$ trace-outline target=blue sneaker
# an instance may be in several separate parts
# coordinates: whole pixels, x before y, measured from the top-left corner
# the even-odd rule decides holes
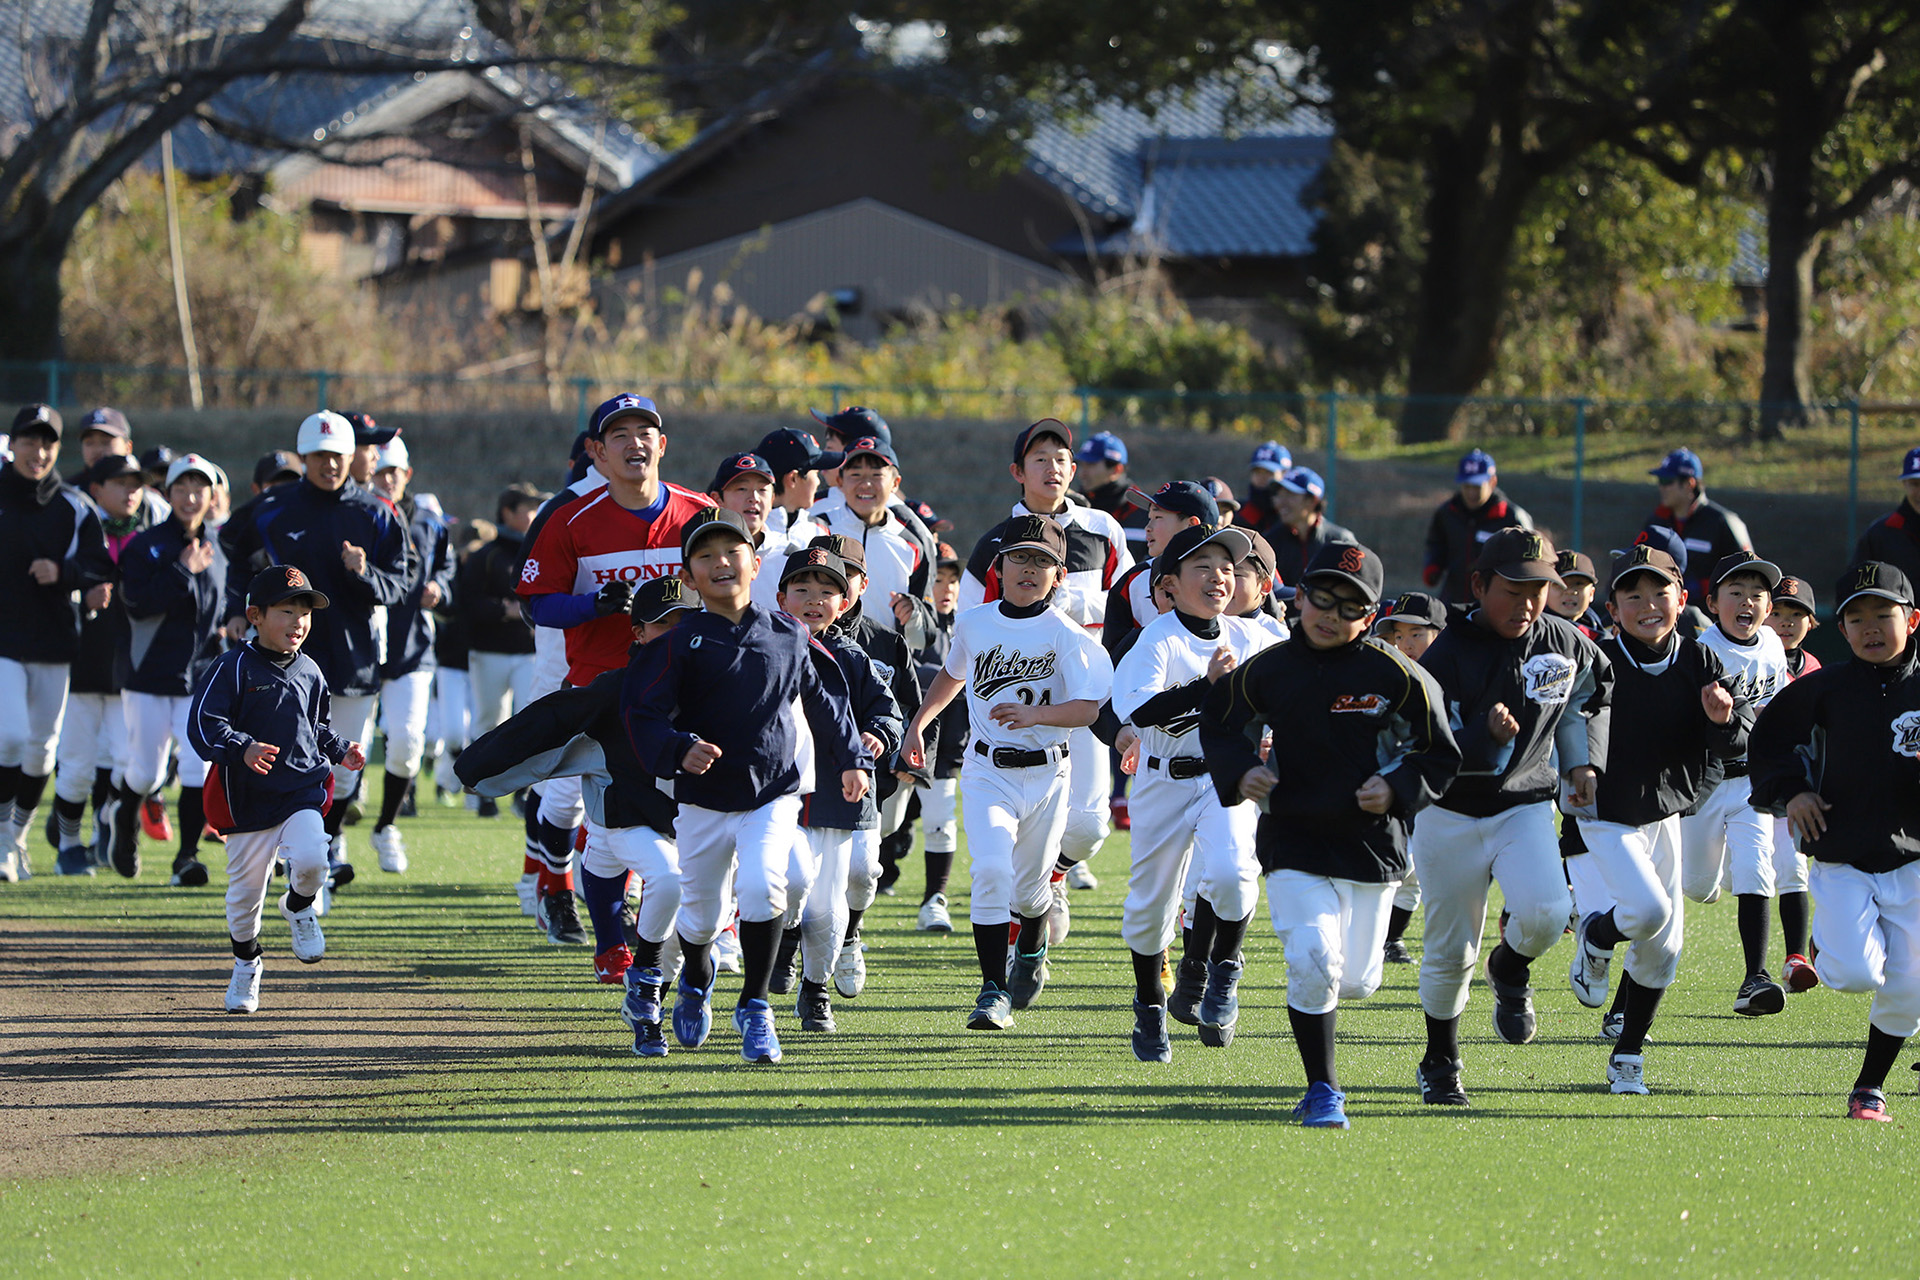
[[[675,1037],[684,1048],[696,1048],[704,1044],[712,1029],[711,995],[717,980],[718,972],[717,965],[705,988],[693,987],[683,973],[677,985],[677,997],[670,1017]]]
[[[1011,1001],[1006,989],[990,981],[983,984],[974,1008],[966,1023],[968,1030],[1007,1030],[1014,1026]]]
[[[632,1051],[638,1056],[645,1058],[663,1058],[669,1054],[669,1046],[664,1035],[659,1020],[639,1021],[633,1025],[634,1038]]]
[[[733,1011],[734,1028],[741,1034],[741,1056],[747,1063],[772,1065],[781,1061],[782,1054],[769,1003],[764,999],[752,999]]]
[[[1208,973],[1208,966],[1204,961],[1183,959],[1178,962],[1175,982],[1169,994],[1167,1005],[1169,1014],[1175,1021],[1196,1027],[1199,1022],[1199,1002],[1204,994]]]
[[[1345,1129],[1350,1127],[1344,1108],[1345,1094],[1324,1082],[1313,1082],[1292,1113],[1304,1127],[1315,1127]]]
[[[634,1029],[637,1023],[647,1021],[658,1023],[661,1018],[661,996],[665,978],[658,968],[641,969],[636,966],[628,969],[624,977],[625,994],[619,1009],[619,1016],[629,1029]]]
[[[1243,962],[1236,958],[1225,961],[1208,963],[1206,984],[1197,1011],[1197,1032],[1202,1043],[1212,1047],[1226,1047],[1232,1043],[1238,1016],[1237,987],[1243,971]]]
[[[75,845],[59,850],[56,859],[56,873],[62,876],[83,876],[90,877],[95,875],[91,852],[83,846]]]
[[[1044,989],[1050,974],[1047,948],[1043,945],[1036,953],[1016,952],[1009,972],[1008,991],[1013,1011],[1027,1009]]]
[[[1146,1005],[1136,998],[1132,1004],[1136,1021],[1131,1036],[1131,1045],[1137,1059],[1142,1062],[1170,1063],[1172,1059],[1166,1005]]]

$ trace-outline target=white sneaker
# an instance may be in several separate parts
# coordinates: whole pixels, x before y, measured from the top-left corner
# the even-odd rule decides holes
[[[373,832],[371,841],[381,870],[388,873],[404,873],[408,868],[408,857],[403,837],[397,825],[390,824]]]
[[[1581,920],[1576,929],[1570,966],[1570,986],[1580,1003],[1589,1008],[1598,1008],[1606,1003],[1612,952],[1593,948],[1587,942],[1590,923],[1597,916],[1590,916]]]
[[[1648,1095],[1649,1091],[1643,1080],[1643,1055],[1614,1054],[1610,1058],[1607,1071],[1607,1080],[1611,1093],[1616,1094]]]
[[[717,971],[736,973],[741,972],[742,964],[741,949],[736,929],[729,928],[721,932],[715,939],[712,945],[712,960]]]
[[[1094,890],[1100,883],[1085,860],[1072,865],[1065,874],[1065,882],[1068,888],[1074,890]]]
[[[1058,945],[1068,937],[1071,925],[1071,912],[1065,880],[1053,880],[1052,885],[1053,901],[1047,915],[1048,946]]]
[[[291,932],[291,948],[296,959],[305,964],[317,963],[324,957],[326,945],[313,904],[298,912],[290,911],[287,905],[289,895],[283,894],[278,903],[279,912],[289,925]]]
[[[314,901],[313,908],[314,914],[319,917],[324,917],[330,914],[331,907],[332,891],[327,882],[323,879],[320,890]]]
[[[846,940],[841,949],[833,972],[833,985],[842,997],[849,999],[857,998],[864,990],[867,977],[867,968],[864,956],[864,947],[857,935]]]
[[[944,933],[951,933],[953,927],[948,905],[945,895],[936,893],[920,906],[917,924],[918,931]]]
[[[531,917],[535,915],[538,903],[538,873],[523,873],[516,884],[516,891],[518,895],[523,916]]]
[[[249,961],[235,958],[231,980],[225,996],[225,1008],[227,1012],[249,1014],[257,1011],[259,1004],[259,991],[263,963],[260,957]]]
[[[0,850],[0,882],[15,883],[25,878],[21,873],[21,861],[18,849],[8,846]]]

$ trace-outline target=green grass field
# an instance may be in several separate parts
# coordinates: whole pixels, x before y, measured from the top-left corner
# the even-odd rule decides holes
[[[1564,945],[1539,964],[1541,1038],[1521,1049],[1494,1041],[1480,983],[1464,1029],[1471,1112],[1430,1112],[1412,1085],[1422,1034],[1412,968],[1393,967],[1379,995],[1341,1011],[1342,1060],[1352,1131],[1302,1131],[1288,1120],[1302,1080],[1282,1009],[1284,967],[1270,930],[1250,934],[1241,1034],[1228,1051],[1206,1051],[1180,1027],[1170,1068],[1139,1065],[1128,1051],[1130,975],[1117,932],[1128,845],[1117,835],[1097,861],[1102,886],[1075,897],[1075,923],[1042,1002],[1004,1036],[963,1031],[975,984],[969,937],[915,934],[920,866],[868,915],[870,986],[861,1000],[837,1002],[838,1035],[804,1036],[782,1010],[784,1065],[746,1067],[725,1018],[706,1048],[643,1064],[614,1013],[619,989],[591,984],[589,949],[549,947],[517,912],[518,826],[436,808],[408,826],[414,869],[403,878],[366,870],[326,921],[330,956],[312,970],[293,964],[270,906],[262,1013],[245,1019],[219,1013],[228,963],[216,887],[191,892],[109,878],[0,886],[0,979],[35,1010],[7,1026],[10,1128],[24,1087],[53,1077],[142,1071],[132,1039],[159,1028],[198,1046],[170,1079],[182,1111],[238,1057],[261,1078],[214,1142],[181,1146],[179,1116],[105,1105],[76,1121],[102,1153],[80,1174],[23,1177],[0,1153],[0,1264],[9,1275],[297,1275],[714,1274],[1482,1274],[1749,1275],[1910,1274],[1917,1238],[1910,1122],[1920,1117],[1904,1061],[1893,1080],[1895,1125],[1839,1120],[1856,1066],[1867,1002],[1821,990],[1792,1000],[1785,1015],[1748,1022],[1729,1012],[1737,965],[1730,905],[1693,911],[1685,963],[1646,1052],[1651,1098],[1609,1096],[1597,1019],[1567,992]],[[64,1017],[61,989],[143,977],[158,984],[143,1022],[62,1029],[74,1052],[28,1074],[20,1063],[24,1036]],[[359,1036],[341,1055],[274,1057],[274,1044],[301,1018]],[[72,932],[99,968],[45,959],[54,939]],[[964,921],[964,857],[954,911]]]

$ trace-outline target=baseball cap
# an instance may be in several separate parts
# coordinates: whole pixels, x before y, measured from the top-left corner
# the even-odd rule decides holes
[[[1037,550],[1051,557],[1056,563],[1064,564],[1066,557],[1066,542],[1064,528],[1054,521],[1039,516],[1027,515],[1010,518],[1003,527],[996,549],[996,554],[1001,555],[1014,550]]]
[[[717,532],[731,537],[735,540],[752,544],[753,539],[742,516],[733,511],[717,507],[705,507],[687,521],[682,531],[681,540],[683,558],[690,556],[698,543],[703,537]]]
[[[1773,605],[1785,603],[1795,605],[1804,609],[1810,614],[1817,613],[1815,594],[1809,582],[1805,579],[1789,575],[1782,577],[1773,595]]]
[[[375,464],[376,471],[392,468],[411,469],[409,450],[404,441],[397,434],[379,446]]]
[[[846,535],[822,534],[810,540],[808,547],[826,550],[840,558],[850,571],[866,576],[866,561],[864,544]]]
[[[768,433],[753,450],[768,462],[777,476],[787,473],[834,469],[841,465],[845,455],[839,452],[823,449],[814,434],[791,427]]]
[[[1920,446],[1908,451],[1904,458],[1899,478],[1903,481],[1909,479],[1920,478]]]
[[[1664,526],[1648,526],[1637,535],[1633,545],[1646,544],[1664,552],[1672,559],[1681,575],[1687,571],[1689,559],[1684,540],[1673,530]],[[1626,550],[1616,550],[1611,553],[1616,557],[1626,554]]]
[[[1218,477],[1208,476],[1203,483],[1203,487],[1212,495],[1223,517],[1239,509],[1240,504],[1236,498],[1230,485]]]
[[[327,452],[350,455],[355,451],[356,443],[352,426],[343,416],[329,411],[321,411],[304,418],[298,432],[296,450],[302,457],[317,452]]]
[[[1678,448],[1669,452],[1658,466],[1650,471],[1650,475],[1663,480],[1688,477],[1697,479],[1703,477],[1703,465],[1698,455],[1688,448]]]
[[[846,566],[840,557],[823,548],[810,547],[796,549],[789,554],[782,569],[779,584],[782,588],[794,577],[808,573],[820,573],[835,581],[844,593],[851,593]]]
[[[1279,485],[1293,493],[1306,495],[1316,499],[1324,499],[1325,485],[1321,475],[1309,468],[1302,466],[1291,468],[1281,473],[1278,479]]]
[[[116,409],[103,406],[92,410],[77,424],[83,437],[87,432],[98,431],[120,439],[130,439],[130,426],[124,414]]]
[[[56,441],[61,439],[63,426],[61,416],[57,410],[45,403],[33,403],[19,408],[13,419],[10,435],[16,437],[36,434],[46,436]]]
[[[1623,578],[1630,574],[1643,571],[1652,572],[1677,586],[1683,586],[1682,579],[1683,569],[1671,554],[1649,542],[1642,542],[1614,554],[1611,567],[1609,594],[1618,587]]]
[[[1912,607],[1916,601],[1912,584],[1900,569],[1889,563],[1877,561],[1863,561],[1850,566],[1840,578],[1836,588],[1836,614],[1843,612],[1852,601],[1862,596],[1875,596]]]
[[[851,439],[845,444],[843,465],[849,465],[857,456],[868,455],[877,457],[897,470],[899,463],[889,438],[884,436],[867,435]]]
[[[1220,524],[1220,510],[1212,494],[1195,481],[1170,481],[1151,494],[1136,487],[1128,489],[1129,497],[1148,505],[1162,508],[1183,516],[1199,519],[1203,527],[1210,529]]]
[[[923,500],[913,499],[908,499],[906,504],[920,519],[927,527],[931,531],[937,530],[941,523],[941,518],[930,504]],[[949,522],[948,529],[952,528]]]
[[[1387,622],[1407,623],[1441,629],[1447,625],[1447,614],[1444,604],[1436,597],[1426,592],[1406,592],[1392,602],[1390,612],[1382,616],[1374,627],[1377,633]]]
[[[585,434],[590,438],[599,439],[611,423],[625,417],[635,417],[656,428],[664,428],[663,420],[654,402],[649,398],[632,393],[621,393],[601,403],[592,414]]]
[[[188,453],[174,459],[167,468],[165,483],[169,487],[183,476],[191,473],[203,476],[209,483],[217,486],[225,482],[224,472],[215,464],[195,453]]]
[[[823,425],[829,433],[843,440],[852,440],[864,437],[877,437],[891,442],[891,429],[885,419],[875,411],[862,406],[851,406],[826,416],[815,410],[809,410],[814,419]]]
[[[1345,541],[1330,541],[1322,546],[1305,568],[1302,575],[1303,583],[1319,579],[1333,579],[1347,582],[1360,589],[1367,603],[1377,603],[1383,594],[1384,572],[1379,556],[1357,543]]]
[[[282,450],[276,450],[260,457],[253,470],[253,483],[264,488],[286,475],[298,480],[304,473],[304,466],[298,454]]]
[[[1249,462],[1249,469],[1266,469],[1278,474],[1292,468],[1291,452],[1283,445],[1276,441],[1266,441],[1255,448]]]
[[[1487,479],[1495,474],[1495,463],[1491,455],[1480,449],[1475,448],[1461,458],[1456,471],[1456,484],[1476,483]]]
[[[380,427],[371,413],[355,412],[345,416],[353,431],[356,447],[385,445],[400,435],[400,427]]]
[[[270,565],[258,572],[249,582],[246,601],[248,607],[264,608],[301,595],[310,596],[314,610],[330,607],[328,597],[315,589],[303,571],[293,565]]]
[[[1597,582],[1597,574],[1592,559],[1583,553],[1562,549],[1558,553],[1554,568],[1565,584],[1565,580],[1571,578],[1584,578],[1590,582]]]
[[[166,472],[176,458],[170,446],[158,445],[140,454],[139,461],[143,470],[153,472]]]
[[[96,484],[124,476],[144,478],[144,471],[132,456],[109,453],[101,457],[84,473],[86,484]]]
[[[1055,418],[1043,418],[1033,423],[1018,433],[1014,442],[1013,462],[1017,465],[1023,462],[1034,441],[1047,436],[1057,437],[1069,451],[1073,449],[1073,433],[1066,424]]]
[[[1738,552],[1722,558],[1715,566],[1712,583],[1716,588],[1728,578],[1737,573],[1757,574],[1766,580],[1770,592],[1777,587],[1783,575],[1777,566],[1760,558],[1751,552]]]
[[[1124,465],[1128,462],[1128,453],[1124,442],[1112,432],[1102,431],[1090,435],[1080,446],[1075,455],[1075,461],[1082,463],[1100,463]]]
[[[1252,543],[1247,531],[1234,526],[1217,529],[1202,525],[1188,527],[1179,531],[1153,561],[1150,572],[1153,579],[1179,574],[1182,563],[1206,545],[1219,545],[1228,553],[1230,564],[1236,566],[1252,554]]]
[[[718,495],[733,481],[743,476],[760,475],[772,482],[774,478],[774,471],[768,461],[756,453],[748,452],[729,455],[720,462],[707,492]]]
[[[1495,574],[1514,582],[1544,581],[1560,586],[1565,586],[1556,569],[1557,554],[1551,543],[1540,532],[1508,526],[1493,533],[1482,546],[1473,568],[1484,577]]]
[[[629,610],[632,621],[638,623],[651,623],[660,621],[676,610],[698,611],[700,603],[681,578],[673,575],[646,580],[636,587]]]

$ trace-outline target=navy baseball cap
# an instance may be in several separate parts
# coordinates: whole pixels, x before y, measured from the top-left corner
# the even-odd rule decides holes
[[[851,464],[855,458],[864,455],[870,455],[879,458],[888,465],[898,469],[899,464],[890,441],[887,437],[868,435],[849,440],[845,446],[843,466]]]
[[[827,549],[810,546],[793,550],[787,557],[781,572],[779,585],[782,589],[794,577],[809,573],[820,573],[838,584],[843,594],[851,593],[845,561]]]
[[[1326,543],[1307,565],[1302,574],[1303,584],[1319,579],[1332,579],[1347,582],[1360,589],[1366,602],[1374,605],[1381,598],[1384,582],[1384,570],[1378,555],[1355,542],[1331,541]]]
[[[1636,537],[1633,545],[1648,545],[1666,553],[1673,561],[1682,575],[1687,571],[1688,555],[1684,540],[1671,529],[1664,526],[1648,526]],[[1614,550],[1611,554],[1616,557],[1627,554],[1627,550]]]
[[[1920,446],[1908,451],[1905,456],[1899,478],[1904,481],[1910,479],[1920,478]]]
[[[1210,493],[1224,517],[1239,509],[1240,504],[1228,483],[1218,477],[1208,476],[1203,483],[1203,487]]]
[[[649,398],[631,393],[622,393],[605,401],[596,408],[591,416],[585,435],[591,438],[600,439],[609,425],[620,418],[635,417],[657,429],[663,429],[663,420],[654,402]]]
[[[1171,511],[1183,516],[1198,519],[1205,528],[1211,529],[1220,524],[1220,509],[1214,497],[1199,483],[1188,481],[1171,481],[1150,494],[1136,487],[1128,489],[1128,496],[1141,503]]]
[[[1447,623],[1446,606],[1436,597],[1426,592],[1406,592],[1399,597],[1391,604],[1391,611],[1380,618],[1375,627],[1376,634],[1389,622],[1397,622],[1443,629]]]
[[[1128,452],[1122,440],[1114,433],[1102,431],[1088,437],[1075,453],[1075,460],[1080,463],[1100,463],[1124,465],[1128,463]]]
[[[174,451],[169,446],[159,445],[139,455],[140,466],[147,471],[165,473],[175,459]]]
[[[699,611],[702,603],[678,576],[666,576],[647,580],[636,587],[629,607],[630,619],[636,623],[658,623],[674,611]]]
[[[708,492],[717,495],[723,492],[728,485],[742,476],[760,475],[772,482],[775,477],[771,465],[758,454],[749,452],[729,455],[720,462],[713,479],[708,488]]]
[[[746,525],[744,517],[733,511],[718,507],[708,507],[702,509],[687,521],[682,530],[681,541],[683,558],[689,557],[698,543],[703,537],[717,532],[730,535],[732,540],[746,543],[751,547],[754,541]]]
[[[867,437],[876,437],[891,442],[890,426],[883,417],[871,409],[861,406],[850,406],[830,415],[823,415],[817,410],[809,410],[813,417],[831,434],[843,440],[851,440]]]
[[[1688,448],[1678,448],[1669,452],[1658,467],[1651,470],[1649,474],[1661,480],[1684,478],[1700,479],[1703,475],[1703,464],[1698,455]]]
[[[1491,455],[1480,449],[1475,448],[1460,459],[1456,473],[1456,484],[1477,483],[1491,478],[1495,473],[1495,463]]]
[[[1803,609],[1810,614],[1817,613],[1815,594],[1810,584],[1805,579],[1789,575],[1782,577],[1773,597],[1773,604],[1777,606],[1783,603],[1794,605]]]
[[[1309,468],[1302,466],[1289,469],[1280,475],[1278,482],[1280,486],[1294,493],[1322,500],[1325,494],[1325,485],[1321,475]]]
[[[1150,572],[1154,580],[1179,573],[1183,562],[1207,545],[1217,545],[1227,552],[1231,566],[1237,566],[1252,554],[1251,538],[1246,530],[1233,526],[1217,529],[1202,525],[1187,527],[1175,535],[1152,562]]]
[[[1074,446],[1072,431],[1066,424],[1055,418],[1044,418],[1033,423],[1018,433],[1014,442],[1013,461],[1016,466],[1023,462],[1032,445],[1036,440],[1049,436],[1057,438],[1070,452]]]
[[[844,453],[823,449],[813,433],[793,428],[787,428],[768,433],[753,450],[768,462],[778,476],[788,473],[836,469],[844,460]]]
[[[946,529],[941,529],[942,519],[931,505],[922,500],[909,499],[906,504],[920,519],[927,527],[929,531],[948,531],[952,527],[950,522],[946,522]]]
[[[127,419],[121,411],[110,407],[100,407],[89,412],[77,426],[83,436],[89,432],[98,431],[120,439],[130,439],[130,427]]]
[[[247,607],[266,608],[298,596],[311,597],[311,607],[317,610],[329,607],[330,602],[327,596],[315,589],[303,571],[293,565],[270,565],[259,571],[249,582],[246,599]]]
[[[1291,468],[1292,462],[1290,451],[1283,445],[1276,441],[1266,441],[1255,448],[1249,462],[1249,469],[1265,469],[1273,472],[1277,475]]]
[[[356,412],[345,415],[353,431],[356,447],[386,445],[400,434],[400,429],[393,427],[380,427],[371,413]]]
[[[13,418],[10,434],[16,437],[35,435],[45,436],[57,442],[61,439],[63,427],[61,415],[52,406],[42,403],[33,403],[20,408]]]
[[[286,450],[277,450],[264,455],[256,462],[253,472],[253,483],[263,488],[269,487],[283,478],[298,480],[304,476],[304,465],[299,455]]]
[[[97,484],[125,476],[144,478],[144,471],[133,457],[109,452],[100,458],[83,474],[86,484]]]

